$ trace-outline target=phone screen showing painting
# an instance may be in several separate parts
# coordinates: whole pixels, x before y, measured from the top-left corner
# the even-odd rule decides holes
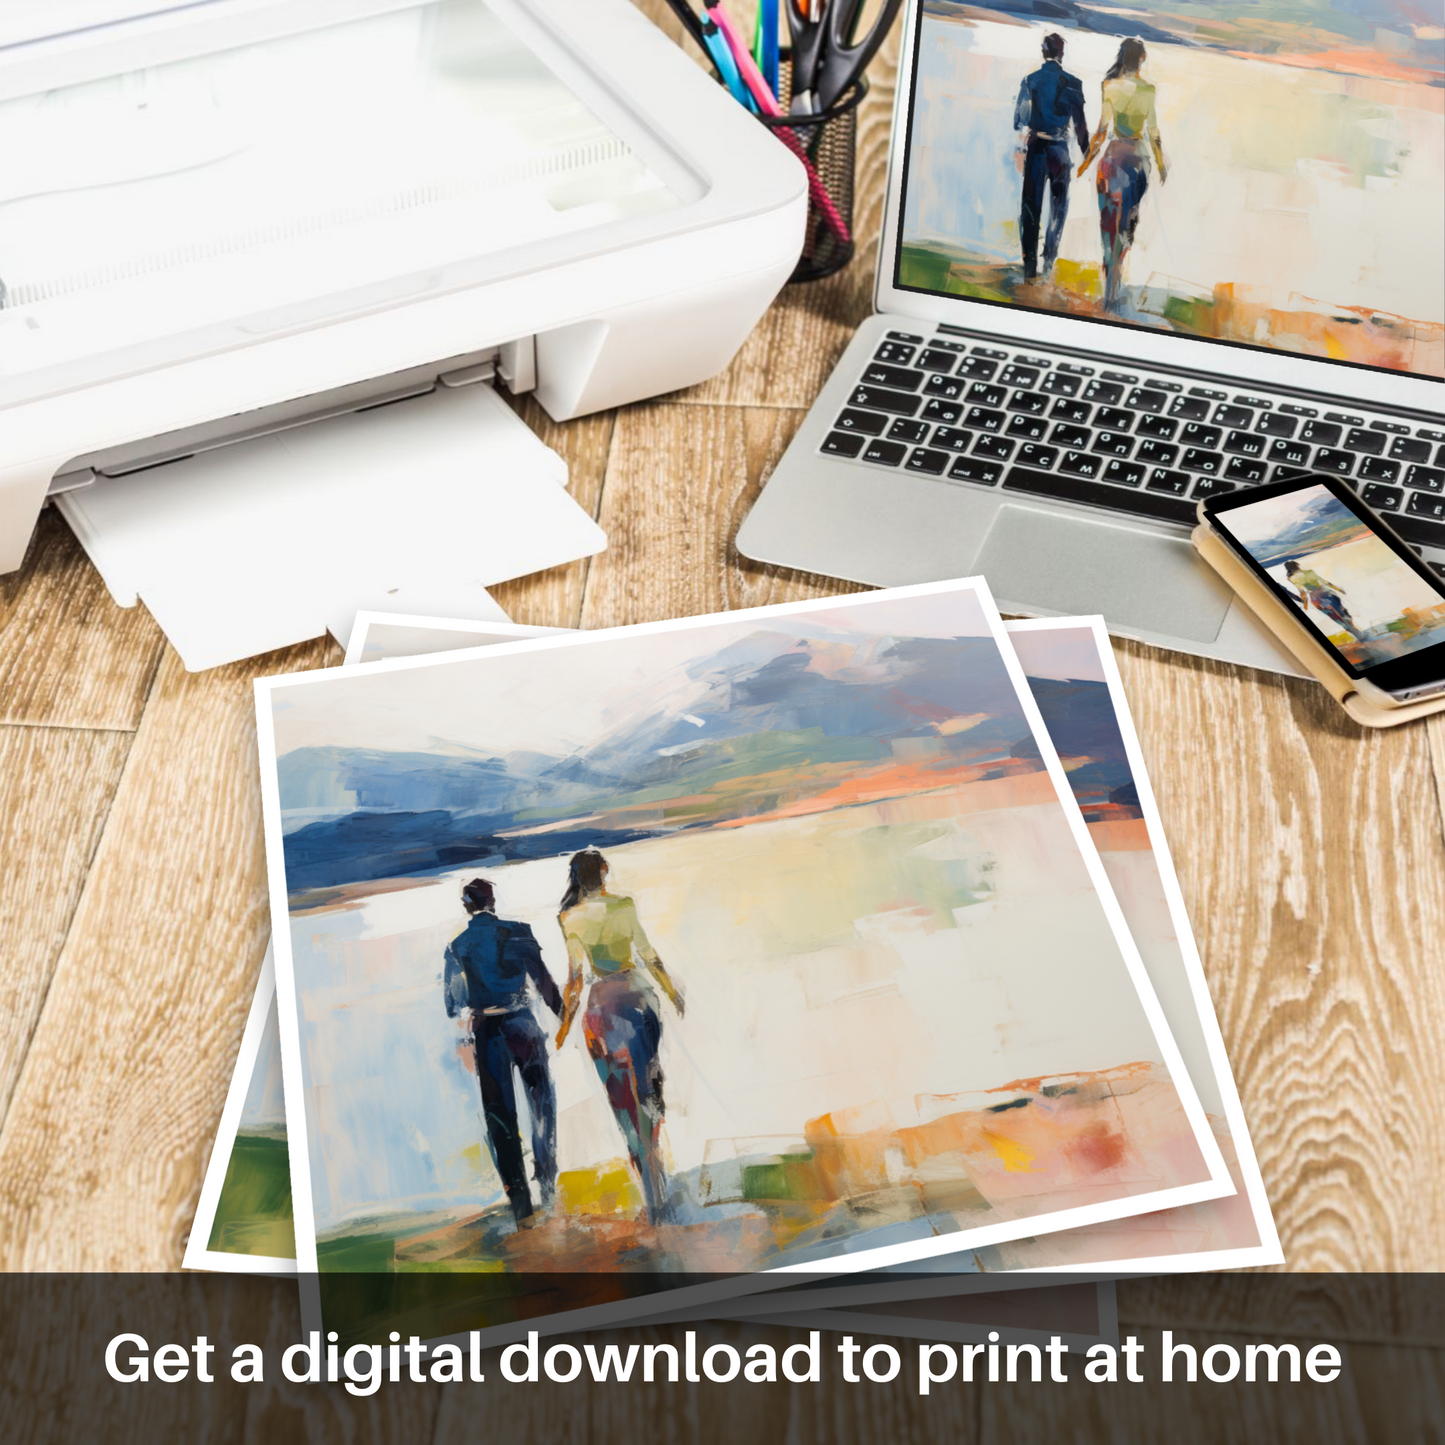
[[[1234,538],[1309,624],[1346,662],[1362,673],[1445,644],[1445,590],[1420,568],[1412,567],[1368,525],[1366,521],[1326,486],[1318,483],[1228,509],[1214,516],[1214,524]],[[1443,661],[1435,675],[1445,674]]]

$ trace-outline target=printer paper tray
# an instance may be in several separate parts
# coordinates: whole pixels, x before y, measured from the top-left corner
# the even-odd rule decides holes
[[[344,641],[357,610],[372,609],[487,619],[501,616],[485,587],[594,553],[606,546],[603,531],[565,492],[566,467],[485,384],[454,388],[290,429],[66,492],[55,499],[121,606],[143,599],[191,671],[209,668],[331,632]]]

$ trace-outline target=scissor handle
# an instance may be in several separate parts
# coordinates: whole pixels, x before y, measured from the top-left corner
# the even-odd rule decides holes
[[[786,0],[786,10],[791,40],[791,88],[793,95],[811,94],[817,83],[821,57],[827,40],[826,19],[812,19],[804,10],[798,0]]]
[[[831,0],[819,25],[827,29],[827,40],[814,73],[817,106],[820,111],[827,110],[854,83],[874,57],[887,35],[901,5],[901,0],[884,0],[872,26],[860,40],[849,39],[867,0]],[[795,0],[789,0],[790,9]]]

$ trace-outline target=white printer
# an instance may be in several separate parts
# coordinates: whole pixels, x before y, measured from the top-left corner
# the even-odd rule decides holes
[[[143,541],[185,510],[186,525],[153,547],[156,569],[184,551],[224,553],[237,589],[252,564],[278,587],[304,563],[319,597],[335,582],[354,604],[435,611],[449,603],[416,579],[444,576],[458,524],[482,488],[488,539],[507,532],[509,478],[538,471],[508,432],[516,416],[479,388],[530,391],[558,421],[689,385],[723,369],[790,273],[803,241],[807,179],[790,153],[625,0],[53,0],[7,5],[0,31],[0,573],[18,567],[46,496],[59,498],[119,601],[184,608],[185,576],[150,577]],[[494,581],[565,557],[501,545],[470,581]],[[309,511],[287,471],[302,456],[332,473],[325,498]],[[410,460],[403,478],[382,468],[351,498],[351,465],[390,448]],[[233,556],[247,513],[268,508],[269,539],[250,563]],[[364,534],[372,581],[342,585],[331,550],[354,558]],[[278,540],[320,515],[328,524],[287,551]],[[246,655],[233,644],[188,666]],[[294,617],[265,641],[298,640]],[[575,537],[551,552],[598,550]],[[216,556],[196,560],[197,574],[215,576]]]

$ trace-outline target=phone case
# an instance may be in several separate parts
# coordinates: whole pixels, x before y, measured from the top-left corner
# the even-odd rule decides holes
[[[1207,522],[1201,522],[1194,530],[1191,540],[1199,553],[1294,656],[1328,690],[1356,722],[1368,727],[1390,727],[1445,711],[1445,694],[1429,699],[1390,706],[1378,704],[1360,694],[1357,683],[1314,642],[1308,623],[1274,595],[1237,557]]]

